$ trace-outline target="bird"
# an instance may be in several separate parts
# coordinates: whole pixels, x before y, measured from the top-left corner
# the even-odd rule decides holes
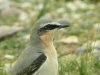
[[[11,68],[10,73],[10,75],[57,75],[58,71],[58,65],[57,52],[54,46],[53,41],[53,33],[55,32],[52,32],[56,29],[59,29],[67,27],[71,26],[69,25],[71,24],[65,21],[67,20],[63,20],[55,21],[51,18],[43,18],[41,19],[35,23],[30,34],[30,38],[29,42],[26,46],[26,47],[22,52],[20,56],[18,58],[14,63]]]

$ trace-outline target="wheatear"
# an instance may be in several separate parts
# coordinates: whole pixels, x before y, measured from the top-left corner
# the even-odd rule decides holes
[[[52,33],[51,31],[58,28],[58,29],[66,27],[69,27],[70,25],[70,24],[64,21],[53,22],[53,20],[51,19],[42,19],[35,24],[33,29],[32,30],[32,31],[29,43],[28,45],[19,57],[17,61],[14,64],[11,69],[10,75],[57,75],[58,69],[57,53],[53,44],[53,40]]]

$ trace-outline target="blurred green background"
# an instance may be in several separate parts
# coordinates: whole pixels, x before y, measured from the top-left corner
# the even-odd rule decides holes
[[[59,65],[59,71],[58,75],[100,75],[100,0],[0,0],[0,75],[8,75],[9,70],[11,65],[18,57],[22,51],[25,47],[28,42],[30,34],[30,30],[31,28],[37,20],[44,16],[49,16],[53,18],[55,20],[61,19],[63,18],[72,23],[72,26],[66,29],[64,29],[55,34],[55,39],[54,43],[58,53]]]

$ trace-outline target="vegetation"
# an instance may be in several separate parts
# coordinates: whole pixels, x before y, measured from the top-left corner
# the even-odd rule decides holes
[[[26,2],[25,2],[22,0],[11,0],[8,4],[10,3],[10,7],[7,11],[6,7],[7,8],[5,5],[3,9],[1,5],[0,6],[0,26],[6,25],[11,26],[16,25],[25,27],[24,28],[24,30],[13,35],[0,40],[0,75],[7,75],[7,73],[9,70],[11,63],[16,60],[25,46],[28,42],[28,38],[27,38],[30,33],[30,29],[38,19],[44,16],[52,16],[55,20],[59,19],[64,18],[67,20],[72,22],[72,26],[60,32],[61,34],[56,33],[55,38],[58,38],[54,40],[55,44],[58,54],[59,64],[59,71],[58,75],[99,75],[100,73],[100,43],[99,44],[95,42],[100,42],[100,3],[99,0],[95,0],[95,2],[94,2],[90,0],[81,0],[83,1],[77,0],[34,0],[30,0]],[[78,42],[72,43],[63,42],[59,41],[62,38],[66,38],[71,36],[74,36],[78,38]],[[96,48],[95,47],[97,44]]]

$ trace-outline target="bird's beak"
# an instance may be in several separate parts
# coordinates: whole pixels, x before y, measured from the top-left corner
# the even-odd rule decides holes
[[[61,19],[63,20],[59,20],[58,22],[59,24],[58,28],[62,28],[69,27],[71,26],[71,22],[67,20]]]
[[[58,28],[63,28],[71,26],[68,24],[64,25],[66,24],[62,25],[64,24],[60,24]]]

